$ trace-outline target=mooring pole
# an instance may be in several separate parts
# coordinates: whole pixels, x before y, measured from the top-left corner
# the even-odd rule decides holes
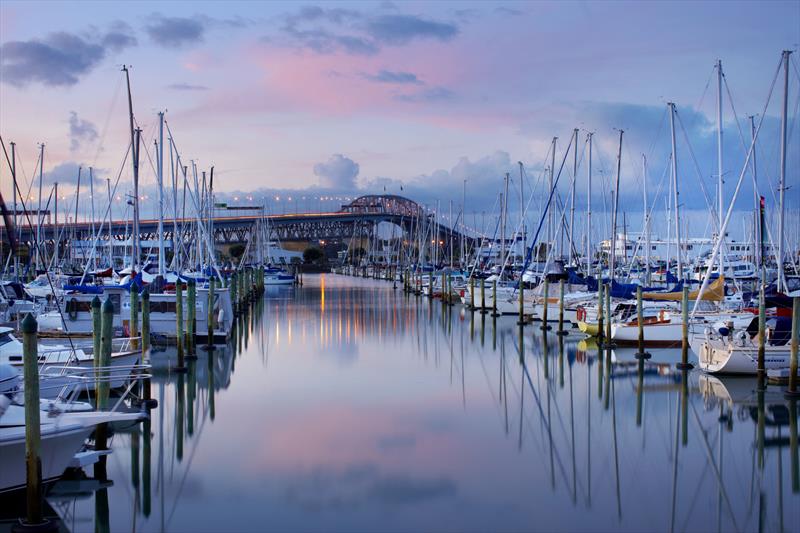
[[[187,294],[188,298],[187,305],[188,309],[187,340],[187,346],[189,354],[187,357],[192,358],[196,358],[194,347],[195,347],[196,333],[196,297],[197,293],[196,288],[196,282],[193,278],[188,281]]]
[[[542,320],[542,324],[540,327],[541,330],[545,331],[551,328],[548,323],[548,314],[549,284],[549,280],[545,277],[544,281],[543,298]]]
[[[558,330],[557,334],[560,336],[566,335],[566,331],[564,329],[564,284],[563,280],[559,280],[559,315]]]
[[[182,282],[179,278],[176,283],[176,335],[177,357],[177,366],[173,370],[177,372],[186,372],[184,349],[184,330],[183,307],[183,295]]]
[[[598,285],[598,293],[597,316],[597,321],[598,329],[597,333],[598,341],[598,346],[602,346],[604,342],[604,315],[603,311],[604,305],[604,285],[601,279]]]
[[[100,367],[103,369],[99,374],[98,396],[97,409],[104,410],[108,407],[110,383],[107,378],[107,371],[111,364],[111,359],[113,332],[113,321],[114,307],[110,298],[107,298],[103,304],[102,309],[102,328]]]
[[[792,326],[791,336],[790,353],[790,365],[788,389],[786,392],[787,397],[793,399],[800,397],[800,393],[797,389],[798,355],[798,350],[800,342],[800,297],[793,297],[793,303]]]
[[[689,291],[688,286],[684,283],[682,295],[682,338],[681,361],[676,367],[683,370],[689,370],[693,368],[692,364],[688,362],[688,352],[689,348],[688,337],[689,313],[688,308],[688,299]]]
[[[207,346],[213,346],[214,324],[214,313],[215,291],[215,281],[213,277],[209,280],[207,310]]]
[[[129,298],[130,308],[129,335],[131,338],[131,346],[135,349],[139,349],[139,342],[138,338],[139,334],[138,313],[138,290],[136,285],[132,284],[130,288],[130,300]]]
[[[638,359],[648,359],[652,356],[645,351],[644,329],[643,308],[642,291],[641,286],[637,286],[637,314],[638,336],[638,353],[634,356]]]
[[[41,461],[39,456],[41,439],[39,379],[38,370],[38,323],[32,314],[27,314],[21,325],[23,336],[25,428],[26,488],[27,503],[26,526],[33,526],[44,523],[42,512],[41,467]]]
[[[99,297],[95,296],[91,303],[93,327],[93,358],[95,370],[101,366],[102,336],[102,320],[101,303]],[[99,381],[95,379],[95,402],[98,402]]]
[[[141,293],[142,319],[142,326],[141,330],[142,342],[142,362],[146,364],[150,364],[150,295],[149,290],[146,286]],[[151,382],[149,377],[143,380],[142,385],[142,396],[144,403],[148,408],[152,407],[151,402]],[[144,437],[149,440],[149,434]]]
[[[763,389],[766,372],[765,365],[765,352],[766,330],[765,303],[765,293],[764,285],[763,281],[760,285],[758,316],[758,340],[757,365],[758,387]]]
[[[495,317],[499,316],[497,309],[497,280],[495,279],[492,283],[492,308],[493,311],[491,316]]]

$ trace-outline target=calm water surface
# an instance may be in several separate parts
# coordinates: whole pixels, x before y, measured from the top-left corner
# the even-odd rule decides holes
[[[305,287],[272,290],[239,329],[235,341],[210,353],[201,348],[187,375],[169,373],[175,350],[153,353],[153,390],[160,403],[150,422],[116,434],[108,464],[109,487],[80,497],[50,495],[49,501],[74,531],[236,531],[273,530],[406,531],[410,530],[493,531],[539,530],[712,531],[800,530],[796,440],[793,460],[790,435],[796,424],[779,388],[768,389],[761,410],[753,379],[716,379],[673,370],[680,352],[656,349],[649,363],[639,366],[632,349],[603,352],[573,336],[548,335],[545,343],[537,324],[525,326],[521,337],[514,317],[493,318],[403,294],[384,282],[325,275],[305,278]]]

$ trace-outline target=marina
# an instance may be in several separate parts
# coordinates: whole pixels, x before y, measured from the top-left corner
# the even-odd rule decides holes
[[[790,530],[799,522],[796,403],[786,401],[780,387],[757,392],[755,377],[716,377],[674,369],[681,350],[654,348],[651,360],[637,360],[631,348],[603,350],[581,341],[529,328],[521,335],[513,317],[492,317],[392,289],[392,282],[329,275],[307,276],[303,288],[271,288],[238,325],[231,344],[211,351],[199,350],[185,375],[169,371],[177,357],[174,347],[153,354],[152,391],[159,404],[145,423],[119,430],[114,437],[106,474],[113,483],[93,486],[89,478],[57,482],[46,500],[68,530],[102,529],[199,530],[328,529],[333,522],[348,530],[428,528],[527,530],[534,523],[541,529],[582,529],[598,521],[620,530],[650,530],[655,522],[686,531],[731,530]]]
[[[800,531],[799,373],[800,347],[800,75],[797,52],[800,4],[776,1],[727,5],[605,2],[579,3],[335,3],[301,6],[283,2],[204,3],[191,15],[185,3],[125,4],[7,0],[0,8],[0,532],[243,531]],[[743,34],[735,47],[728,42],[731,28]]]

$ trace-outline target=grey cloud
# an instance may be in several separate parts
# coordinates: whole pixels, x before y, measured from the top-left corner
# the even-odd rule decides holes
[[[105,52],[102,46],[88,41],[76,35],[64,32],[57,32],[49,35],[42,40],[12,41],[3,44],[0,50],[0,70],[2,81],[19,87],[34,82],[52,86],[65,86],[77,84],[80,76],[89,72],[103,59]]]
[[[289,38],[289,44],[301,48],[309,49],[317,53],[332,53],[341,51],[345,53],[367,55],[377,53],[382,46],[397,46],[406,44],[418,38],[430,38],[442,41],[450,40],[458,34],[458,27],[453,24],[427,19],[413,15],[380,13],[375,14],[340,8],[325,8],[317,6],[306,6],[284,17],[283,34]],[[274,42],[273,37],[264,36],[262,42]]]
[[[377,74],[363,74],[364,78],[370,81],[383,83],[398,84],[409,84],[422,85],[423,83],[415,74],[407,72],[399,71],[380,70]]]
[[[348,190],[355,189],[355,179],[359,172],[359,165],[351,159],[340,154],[334,154],[325,163],[317,163],[313,169],[315,175],[321,178],[323,186]]]
[[[355,55],[372,55],[378,51],[378,47],[370,40],[354,35],[345,35],[334,33],[325,29],[319,28],[302,30],[294,26],[284,28],[284,31],[292,37],[295,43],[300,46],[321,54],[327,54],[340,51]]]
[[[94,142],[98,137],[97,127],[91,122],[83,119],[80,119],[75,111],[71,111],[69,119],[70,150],[74,152],[81,148],[82,144]]]
[[[157,44],[163,47],[170,48],[178,48],[203,41],[205,32],[205,25],[201,21],[194,18],[178,17],[164,17],[160,15],[155,15],[155,21],[146,26],[146,30],[151,39]]]
[[[206,91],[210,88],[204,85],[192,84],[183,82],[168,84],[167,88],[175,90],[184,91]]]
[[[20,41],[9,41],[0,46],[0,81],[19,87],[25,86],[31,83],[39,83],[49,86],[70,86],[76,84],[83,75],[87,74],[105,58],[108,52],[119,52],[138,43],[128,25],[121,22],[114,22],[108,32],[93,32],[85,37],[67,32],[57,32],[49,34],[43,38]]]
[[[399,94],[394,96],[395,100],[403,102],[439,102],[451,100],[455,99],[455,93],[452,91],[444,87],[433,87],[435,88],[425,89],[417,92],[405,94]]]
[[[372,37],[381,42],[394,45],[401,45],[406,44],[416,38],[431,38],[444,41],[454,38],[458,33],[458,29],[455,25],[426,19],[412,15],[392,14],[379,16],[367,21],[367,31]]]
[[[129,47],[136,46],[138,42],[131,27],[126,23],[122,21],[115,21],[107,33],[102,37],[102,44],[109,49],[115,52],[121,51]]]
[[[88,165],[84,165],[73,161],[67,161],[59,164],[48,171],[44,172],[43,179],[45,184],[59,183],[59,185],[77,185],[78,179],[79,167],[81,170],[81,188],[89,187],[89,172]],[[107,169],[92,169],[95,186],[104,185],[103,179],[101,177],[107,174]]]

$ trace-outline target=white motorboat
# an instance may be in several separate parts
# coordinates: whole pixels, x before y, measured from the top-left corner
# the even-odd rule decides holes
[[[126,286],[102,286],[83,293],[76,291],[65,294],[63,312],[57,310],[41,314],[37,318],[40,331],[89,335],[92,331],[91,303],[96,295],[102,300],[110,299],[114,308],[114,328],[127,330],[130,316],[130,293]],[[176,336],[176,292],[150,293],[150,332],[173,338]],[[213,315],[215,336],[223,336],[227,339],[233,326],[233,311],[229,288],[215,287]],[[196,331],[199,336],[207,336],[208,326],[207,300],[209,287],[197,286],[195,309]],[[185,331],[188,331],[188,298],[187,291],[183,291]]]
[[[690,346],[697,356],[701,370],[709,373],[734,374],[757,374],[758,364],[758,318],[754,317],[745,329],[729,328],[730,324],[717,323],[712,327],[707,327],[703,332],[690,336]],[[767,321],[764,355],[764,365],[766,370],[782,369],[789,367],[790,353],[789,339],[791,329],[790,320],[783,318],[776,318]]]
[[[42,397],[48,398],[55,397],[63,386],[77,385],[70,372],[61,370],[67,367],[86,370],[94,368],[94,358],[90,347],[84,349],[76,347],[39,345],[38,350],[39,366],[43,374],[49,374],[51,380],[48,387],[41,391]],[[124,371],[131,368],[138,363],[141,357],[141,349],[134,349],[131,344],[132,339],[115,339],[112,347],[111,364],[112,372],[109,386],[114,389],[123,387],[130,379],[131,371]],[[13,329],[6,327],[0,327],[0,364],[8,364],[22,371],[23,365],[23,344],[13,334]],[[82,385],[90,390],[94,390],[94,380],[88,380]],[[58,375],[59,379],[53,379]]]
[[[139,420],[143,416],[141,412],[126,413],[102,411],[64,410],[53,409],[49,403],[41,403],[40,428],[41,436],[39,456],[41,461],[41,472],[43,483],[58,478],[71,463],[76,452],[80,451],[86,440],[97,424]],[[13,402],[18,396],[18,385],[20,378],[3,372],[5,378],[0,381],[0,493],[24,488],[26,484],[26,473],[25,410],[24,406]]]

